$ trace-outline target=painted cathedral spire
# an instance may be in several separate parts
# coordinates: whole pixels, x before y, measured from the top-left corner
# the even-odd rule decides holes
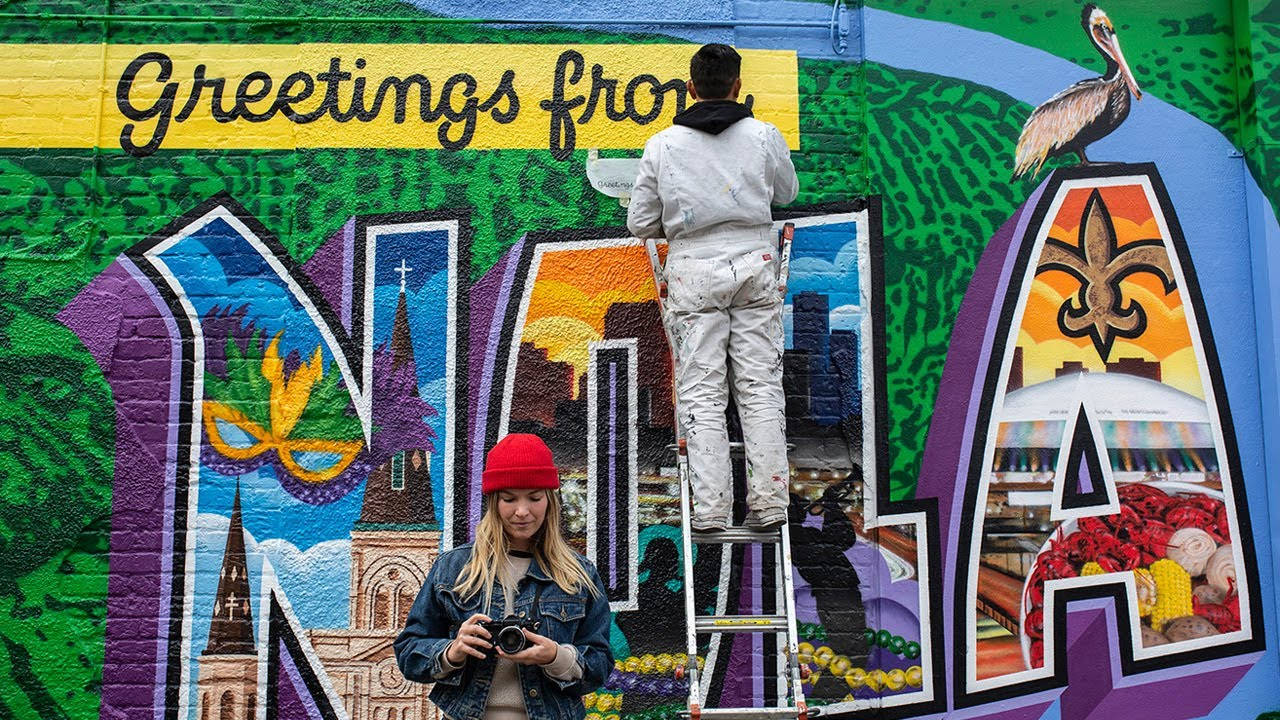
[[[416,376],[416,368],[408,319],[407,302],[403,283],[398,298],[398,303],[394,320],[391,346],[393,358],[392,362],[393,368],[399,369],[407,363]],[[415,397],[418,393],[415,382],[413,390]]]
[[[239,488],[237,483],[212,618],[205,655],[252,655],[256,653],[254,641],[250,591]]]
[[[355,530],[439,530],[435,517],[430,469],[431,454],[425,449],[408,448],[400,452],[371,472],[366,483],[361,515]],[[391,339],[392,367],[397,370],[407,367],[408,376],[415,378],[412,393],[417,396],[417,372],[409,323],[403,273],[412,269],[402,267],[402,279]]]

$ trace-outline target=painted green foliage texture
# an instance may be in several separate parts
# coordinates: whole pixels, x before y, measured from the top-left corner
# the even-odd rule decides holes
[[[541,151],[426,151],[343,149],[290,152],[163,151],[141,160],[113,151],[0,151],[0,459],[0,616],[0,681],[21,691],[0,696],[0,718],[93,717],[98,713],[114,424],[110,391],[92,359],[53,315],[118,254],[213,194],[227,191],[277,234],[296,258],[304,259],[351,215],[423,208],[469,209],[474,228],[473,277],[484,272],[507,246],[529,230],[623,224],[624,211],[586,185],[581,152],[563,164]],[[1035,186],[1029,178],[1009,183],[1009,168],[1018,132],[1031,107],[984,87],[885,66],[804,60],[800,63],[802,148],[795,156],[803,187],[799,203],[827,202],[870,192],[883,194],[892,497],[911,497],[956,309],[985,241]],[[1136,77],[1146,91],[1172,102],[1235,138],[1234,45],[1226,12],[1182,12],[1168,4],[1143,0],[1110,9]],[[455,26],[193,23],[112,25],[111,42],[650,42],[669,39],[543,30],[486,32]],[[971,0],[937,3],[883,0],[873,6],[989,30],[1101,71],[1101,62],[1078,28],[1075,6],[1048,1],[1007,5]],[[295,3],[263,1],[204,5],[133,2],[111,2],[110,12],[128,14],[296,15]],[[8,22],[6,42],[99,42],[104,28],[93,23]],[[414,10],[393,0],[325,1],[307,5],[307,15],[406,16]],[[107,12],[104,3],[10,2],[3,12]],[[1261,46],[1280,44],[1280,20],[1270,8],[1255,17]],[[1258,85],[1258,113],[1280,113],[1279,88]],[[1264,183],[1273,200],[1280,190]]]

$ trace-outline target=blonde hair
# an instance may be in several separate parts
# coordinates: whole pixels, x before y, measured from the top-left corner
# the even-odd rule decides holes
[[[573,594],[584,588],[597,597],[600,592],[561,533],[561,503],[558,491],[546,490],[547,507],[542,526],[534,536],[532,551],[537,564],[566,593]],[[461,597],[466,598],[483,589],[486,598],[491,597],[499,569],[505,561],[510,548],[498,510],[498,498],[493,494],[486,498],[486,509],[477,528],[471,555],[459,574],[454,590]]]

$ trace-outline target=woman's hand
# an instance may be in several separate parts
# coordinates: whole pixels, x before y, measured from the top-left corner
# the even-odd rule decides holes
[[[547,665],[555,660],[559,651],[559,645],[550,639],[526,629],[522,630],[528,642],[528,647],[516,654],[507,654],[499,648],[498,652],[500,656],[519,664],[530,665]]]
[[[466,620],[459,628],[456,636],[446,649],[445,658],[451,665],[460,666],[467,660],[468,656],[483,659],[487,656],[484,651],[492,647],[490,633],[479,623],[491,621],[489,617],[480,613],[476,613]]]

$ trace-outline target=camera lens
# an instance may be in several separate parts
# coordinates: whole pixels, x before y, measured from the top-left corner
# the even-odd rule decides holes
[[[497,640],[497,644],[506,654],[514,654],[521,651],[526,647],[527,641],[520,627],[516,626],[509,626],[504,628],[498,633]]]

